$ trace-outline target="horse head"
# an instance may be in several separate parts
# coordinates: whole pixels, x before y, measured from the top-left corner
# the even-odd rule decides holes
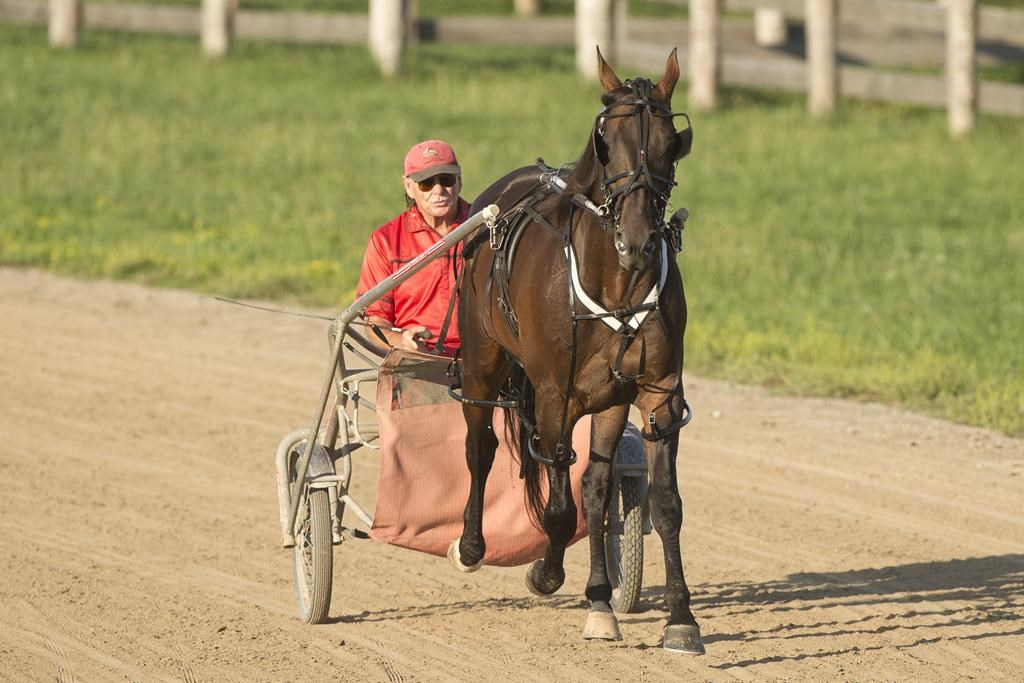
[[[674,182],[675,164],[690,152],[693,131],[685,114],[674,114],[671,109],[671,97],[679,76],[679,67],[675,48],[669,56],[663,74],[657,85],[644,78],[637,77],[622,83],[598,50],[599,76],[603,87],[602,102],[604,106],[597,116],[591,136],[590,153],[583,166],[591,177],[588,181],[592,199],[607,212],[603,223],[613,234],[614,246],[620,266],[628,270],[645,271],[651,267],[658,245],[666,236],[665,212]],[[681,131],[674,129],[675,116],[686,117],[687,127]]]

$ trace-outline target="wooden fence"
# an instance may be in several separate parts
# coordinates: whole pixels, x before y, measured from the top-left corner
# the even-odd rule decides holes
[[[947,108],[951,134],[959,136],[973,130],[977,110],[1019,116],[1024,115],[1024,85],[982,82],[977,79],[978,46],[1011,55],[1017,62],[1024,61],[1024,12],[978,6],[976,0],[945,0],[941,2],[918,0],[682,0],[660,0],[666,4],[689,5],[691,20],[689,60],[691,100],[703,108],[715,106],[714,90],[706,84],[719,82],[808,92],[808,105],[812,115],[828,115],[835,111],[838,95],[844,95]],[[784,32],[786,16],[803,21],[803,53],[796,58],[784,49],[771,53],[721,55],[722,37],[718,25],[704,16],[724,9],[755,11],[755,29],[766,32],[762,43],[787,48],[777,35]],[[919,43],[921,35],[941,44],[941,53],[932,63],[944,65],[944,77],[872,69],[855,62],[877,62],[877,52],[907,54],[904,43]],[[628,36],[620,40],[619,61],[650,65],[666,45],[648,40],[631,40]],[[873,45],[874,54],[860,54],[860,60],[845,59],[846,37],[840,35],[840,29],[875,34],[862,42]],[[707,56],[706,44],[714,45],[718,52],[713,60]],[[886,66],[900,65],[890,59]],[[758,27],[760,17],[766,26]],[[911,66],[924,66],[916,60]]]
[[[92,3],[77,0],[0,0],[0,21],[50,25],[51,42],[57,46],[74,46],[80,28],[199,35],[206,54],[225,55],[233,38],[308,43],[369,44],[384,73],[396,73],[405,40],[475,43],[577,45],[579,70],[587,77],[595,76],[592,45],[597,43],[617,66],[658,72],[672,47],[680,47],[681,66],[689,76],[691,107],[713,107],[720,83],[809,93],[809,110],[822,116],[834,111],[838,95],[907,103],[950,110],[950,131],[958,135],[973,129],[975,110],[1024,117],[1024,85],[976,80],[977,61],[1024,60],[1024,12],[977,6],[974,0],[901,0],[723,0],[661,0],[668,4],[690,5],[690,20],[627,17],[626,0],[577,0],[577,17],[536,16],[536,2],[523,2],[520,17],[410,17],[410,0],[368,0],[368,14],[256,11],[237,7],[237,0],[197,0],[196,7]],[[723,19],[722,10],[753,10],[756,21]],[[932,75],[872,67],[947,68],[945,75]]]

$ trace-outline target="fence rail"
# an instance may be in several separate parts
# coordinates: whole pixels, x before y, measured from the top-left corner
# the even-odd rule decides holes
[[[573,41],[573,19],[569,17],[473,17],[422,18],[418,21],[420,38],[424,40],[566,45]],[[236,14],[236,33],[239,37],[300,42],[353,43],[365,42],[367,18],[363,13],[249,10],[242,8]],[[839,19],[842,26],[854,26],[864,32],[899,29],[936,33],[945,32],[945,11],[937,2],[921,0],[841,0]],[[96,28],[158,33],[191,34],[199,32],[200,12],[197,1],[196,7],[100,3],[84,3],[84,24]],[[982,5],[979,10],[978,40],[1024,46],[1024,11]],[[0,0],[0,21],[30,24],[45,24],[47,20],[47,0]],[[780,8],[787,17],[803,20],[806,0],[723,0],[729,10],[753,10],[768,6]],[[676,31],[681,40],[686,36],[686,21],[638,18],[629,19],[632,32],[642,36]],[[687,6],[690,0],[660,0],[663,4]]]
[[[933,0],[840,0],[839,20],[842,25],[854,25],[862,29],[888,30],[895,29],[941,32],[945,31],[945,8]],[[979,11],[979,39],[1024,43],[1024,11],[989,6],[980,6]],[[751,11],[769,6],[780,9],[788,17],[803,19],[806,11],[806,0],[724,0],[726,9]],[[689,4],[688,0],[657,0],[664,4],[684,6]]]
[[[418,40],[436,42],[572,45],[575,39],[573,17],[519,17],[481,16],[426,18],[415,20],[413,35]],[[806,93],[809,73],[799,49],[759,49],[752,40],[753,30],[749,21],[726,21],[722,24],[724,51],[721,61],[721,81],[727,84]],[[919,0],[842,0],[839,16],[842,25],[865,25],[867,31],[904,30],[934,34],[916,43],[904,40],[895,54],[914,56],[915,67],[930,64],[941,67],[945,55],[941,35],[945,30],[945,10],[936,3]],[[239,10],[234,15],[234,34],[237,38],[323,44],[366,44],[368,29],[367,14]],[[857,64],[841,64],[837,70],[840,95],[936,107],[947,107],[947,82],[943,76],[886,71]],[[192,7],[94,3],[84,3],[82,21],[86,28],[198,36],[202,17],[198,6]],[[617,29],[616,63],[643,70],[661,70],[668,50],[678,46],[684,74],[688,67],[689,22],[682,20],[649,19],[636,17]],[[1024,12],[983,6],[979,12],[979,42],[1006,44],[986,58],[990,62],[1009,52],[1024,60]],[[982,81],[977,91],[979,111],[1024,117],[1024,85]],[[48,19],[47,0],[0,0],[0,21],[44,25]],[[776,7],[792,18],[802,18],[807,0],[724,0],[727,9],[742,10]],[[851,40],[849,55],[856,61],[873,62],[869,40],[859,46]],[[662,0],[670,4],[688,5],[688,0]],[[844,36],[840,38],[840,54],[846,54]],[[896,60],[881,59],[880,63],[893,65]]]

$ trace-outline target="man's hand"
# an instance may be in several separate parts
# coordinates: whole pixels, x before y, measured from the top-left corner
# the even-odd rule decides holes
[[[402,330],[400,337],[401,341],[397,346],[405,350],[416,351],[426,351],[427,349],[421,340],[433,338],[432,332],[424,326],[411,326]]]
[[[371,324],[376,325],[392,347],[413,351],[428,351],[422,341],[424,339],[429,339],[433,337],[432,332],[423,325],[415,325],[399,330],[395,329],[392,322],[379,317],[371,316],[366,319]],[[386,353],[388,349],[380,349]]]

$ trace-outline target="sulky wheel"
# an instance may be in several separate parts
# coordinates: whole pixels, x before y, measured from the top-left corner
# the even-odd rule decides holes
[[[300,616],[306,623],[319,624],[326,620],[331,602],[332,576],[332,539],[329,492],[325,489],[310,489],[306,504],[300,505],[296,525],[296,544],[293,549],[296,596]]]
[[[643,570],[643,526],[644,516],[642,479],[634,477],[622,477],[617,488],[613,492],[613,500],[609,510],[609,528],[606,532],[605,539],[607,569],[612,588],[611,606],[616,613],[631,613],[637,610],[642,586]],[[612,518],[613,514],[618,517],[618,521]]]
[[[305,487],[305,496],[298,509],[294,536],[293,559],[296,599],[300,618],[308,624],[321,624],[327,619],[331,601],[333,548],[331,522],[330,498],[328,489]],[[292,452],[292,474],[291,495],[303,495],[303,488],[295,480],[295,465],[305,444],[303,439]]]

